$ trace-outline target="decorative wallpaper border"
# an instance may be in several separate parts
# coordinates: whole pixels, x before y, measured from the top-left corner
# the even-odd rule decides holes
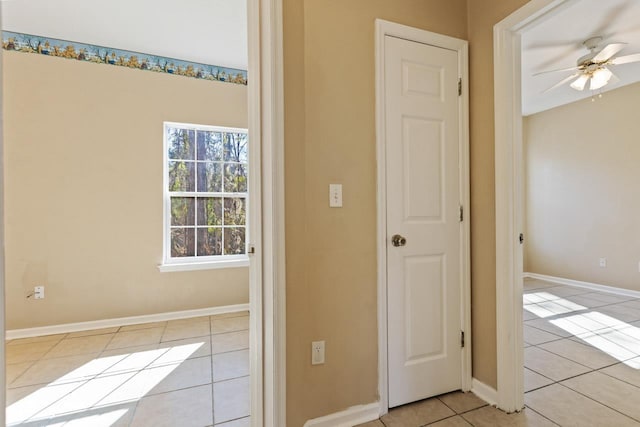
[[[63,40],[7,31],[2,31],[3,46],[4,50],[39,54],[108,65],[120,66],[214,81],[247,85],[247,71],[186,61],[154,55]]]

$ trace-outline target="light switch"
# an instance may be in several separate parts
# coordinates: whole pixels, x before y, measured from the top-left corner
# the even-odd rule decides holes
[[[329,184],[329,206],[337,208],[342,206],[342,184]]]

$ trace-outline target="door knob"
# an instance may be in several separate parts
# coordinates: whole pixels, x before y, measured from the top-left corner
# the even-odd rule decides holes
[[[406,244],[406,238],[398,234],[394,234],[391,239],[392,245],[396,247],[405,246]]]

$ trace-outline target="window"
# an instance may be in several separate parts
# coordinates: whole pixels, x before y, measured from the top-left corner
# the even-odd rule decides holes
[[[248,143],[247,130],[176,123],[164,123],[164,162],[165,226],[164,263],[160,270],[175,270],[171,266],[211,267],[222,266],[247,265]]]

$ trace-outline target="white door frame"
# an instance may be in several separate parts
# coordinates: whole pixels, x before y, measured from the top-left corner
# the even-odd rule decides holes
[[[462,94],[459,98],[460,136],[460,166],[461,204],[465,210],[465,218],[469,218],[469,169],[468,100],[468,45],[466,41],[387,21],[376,19],[376,138],[377,160],[377,249],[378,277],[377,281],[378,299],[378,391],[380,398],[380,415],[387,414],[389,407],[388,399],[387,318],[387,260],[386,256],[387,240],[386,196],[385,107],[384,84],[385,45],[384,40],[387,35],[451,50],[458,52],[460,78],[462,78]],[[462,252],[460,269],[461,285],[461,326],[465,333],[465,345],[463,349],[461,370],[462,388],[465,392],[471,389],[471,330],[470,307],[470,221],[465,219],[460,243]]]
[[[251,425],[257,427],[277,427],[286,425],[285,302],[284,199],[284,122],[283,105],[282,0],[247,0],[249,71],[250,83],[248,87],[249,113],[249,133],[261,150],[254,150],[252,162],[262,166],[260,175],[253,174],[252,187],[261,189],[255,209],[248,214],[255,218],[263,218],[257,225],[252,239],[258,252],[252,261],[250,271],[250,308],[251,312],[250,343],[251,397]],[[4,235],[3,231],[4,201],[2,196],[4,187],[3,170],[3,139],[0,131],[0,401],[5,402],[5,330]],[[3,128],[3,92],[0,87],[0,130]],[[5,424],[5,409],[0,411],[0,426]],[[2,62],[0,57],[0,76]]]
[[[533,0],[494,26],[494,84],[495,116],[495,179],[496,239],[496,302],[497,366],[497,406],[508,412],[519,411],[524,407],[522,312],[522,296],[523,250],[518,238],[523,231],[524,208],[523,204],[522,121],[521,98],[521,34],[536,21],[547,18],[578,0]]]
[[[5,267],[4,262],[5,258],[4,217],[4,212],[5,208],[4,201],[4,134],[4,105],[3,101],[4,91],[2,85],[3,66],[2,55],[0,51],[0,426],[6,426],[6,409],[5,411],[6,401],[6,370],[5,347],[5,282]],[[1,21],[1,5],[0,3],[0,23]]]
[[[284,113],[282,19],[282,0],[247,0],[248,39],[249,61],[248,66],[249,134],[260,150],[254,150],[254,156],[251,160],[261,171],[253,182],[253,188],[260,189],[252,216],[262,219],[257,224],[252,237],[257,253],[252,260],[250,271],[250,307],[251,317],[250,340],[251,402],[251,425],[255,427],[277,427],[286,425],[286,355],[285,337],[286,333],[284,219]]]

